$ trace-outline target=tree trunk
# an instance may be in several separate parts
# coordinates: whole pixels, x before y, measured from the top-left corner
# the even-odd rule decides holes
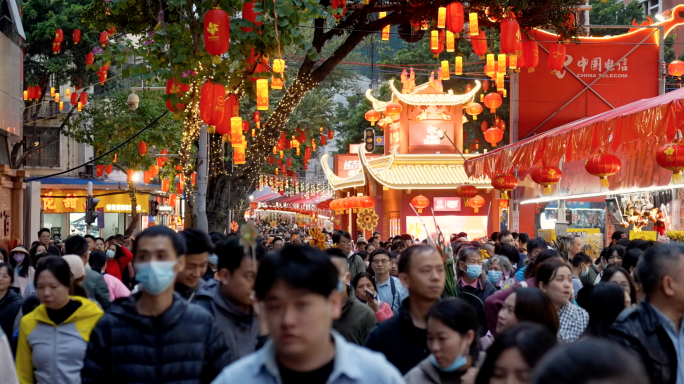
[[[131,236],[137,226],[139,213],[137,211],[137,200],[135,184],[132,182],[128,182],[128,193],[130,198],[131,204],[131,221],[124,233],[124,236]]]

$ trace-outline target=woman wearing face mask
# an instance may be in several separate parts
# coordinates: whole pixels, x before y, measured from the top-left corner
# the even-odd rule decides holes
[[[500,334],[487,351],[487,355],[478,373],[475,384],[529,384],[532,371],[545,354],[557,345],[557,339],[550,331],[541,325],[529,323],[521,323]],[[553,379],[544,383],[554,383]]]
[[[208,264],[206,272],[203,277],[202,277],[204,281],[210,281],[215,279],[215,273],[217,272],[218,268],[217,269],[218,261],[218,257],[217,255],[213,253],[209,255],[208,260]]]
[[[81,383],[80,373],[83,366],[89,335],[103,313],[96,303],[80,296],[72,296],[76,287],[68,262],[61,257],[50,256],[43,259],[37,267],[35,284],[41,304],[34,310],[22,318],[19,333],[16,364],[20,384],[68,384]]]
[[[474,367],[477,361],[479,348],[477,338],[478,318],[472,307],[461,299],[446,299],[434,305],[428,314],[427,327],[427,342],[431,355],[406,374],[404,378],[408,384],[458,384],[471,382],[478,370]]]
[[[483,262],[483,269],[489,281],[497,290],[509,288],[516,283],[514,275],[515,271],[508,258],[504,256],[496,255]]]
[[[105,253],[107,258],[106,273],[107,273],[117,278],[123,282],[123,278],[124,272],[129,263],[133,260],[133,256],[131,252],[115,243],[111,243]]]
[[[540,290],[548,296],[557,312],[560,324],[560,328],[557,336],[561,343],[576,341],[586,329],[589,319],[589,315],[585,310],[574,304],[570,301],[572,297],[573,288],[572,281],[572,273],[569,266],[563,261],[558,259],[552,259],[545,262],[538,266],[537,271],[537,285]]]
[[[489,282],[482,278],[482,257],[478,249],[471,247],[464,247],[459,250],[457,258],[457,280],[455,284],[456,292],[457,296],[472,305],[475,309],[477,313],[480,326],[478,336],[481,337],[485,335],[487,331],[486,317],[484,311],[484,303],[487,298],[496,292],[496,288]]]
[[[14,268],[15,276],[14,283],[11,285],[20,289],[20,294],[23,296],[26,289],[30,282],[34,280],[35,272],[35,268],[31,265],[28,257],[29,253],[23,246],[16,246],[10,253],[9,260],[10,264]]]
[[[393,316],[392,310],[388,303],[380,301],[377,295],[377,287],[374,279],[368,272],[359,272],[351,283],[355,291],[356,298],[363,303],[366,304],[375,312],[377,321],[381,322],[390,318]]]

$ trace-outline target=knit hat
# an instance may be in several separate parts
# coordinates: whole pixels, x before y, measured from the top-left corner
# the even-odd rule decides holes
[[[78,280],[85,275],[85,268],[83,263],[83,259],[79,256],[75,255],[66,255],[62,257],[69,265],[72,276],[74,280]]]

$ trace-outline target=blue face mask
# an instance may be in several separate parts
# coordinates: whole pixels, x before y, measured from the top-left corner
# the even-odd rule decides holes
[[[153,262],[141,263],[134,265],[136,272],[135,278],[141,283],[143,284],[143,290],[152,295],[158,295],[167,290],[175,280],[176,274],[173,269],[176,263],[175,261],[151,261]]]
[[[453,363],[451,363],[448,367],[444,368],[440,367],[434,355],[430,355],[430,362],[438,369],[444,372],[453,372],[458,370],[465,366],[468,362],[466,355],[461,355],[456,358]],[[465,339],[461,350],[466,352]]]
[[[588,269],[584,269],[581,271],[581,275],[579,276],[583,277],[587,275],[588,273]]]
[[[502,276],[502,272],[501,271],[491,270],[487,272],[487,275],[491,283],[495,284],[499,282]]]
[[[481,275],[482,270],[482,266],[477,264],[473,265],[467,265],[466,275],[470,278],[475,279]]]
[[[214,265],[216,266],[218,263],[218,256],[215,254],[210,254],[208,260],[209,264]]]

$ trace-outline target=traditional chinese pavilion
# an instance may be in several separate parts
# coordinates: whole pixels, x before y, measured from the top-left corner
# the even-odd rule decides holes
[[[373,109],[384,116],[378,124],[384,129],[385,146],[384,155],[370,155],[362,145],[350,150],[350,154],[338,155],[332,169],[328,163],[329,157],[325,154],[321,160],[322,167],[337,198],[357,196],[371,196],[375,198],[375,212],[379,215],[378,226],[373,230],[381,232],[383,239],[400,234],[409,233],[422,240],[430,233],[434,233],[435,222],[432,218],[431,208],[438,224],[445,236],[463,231],[469,233],[471,238],[485,236],[493,222],[498,229],[499,214],[498,203],[488,178],[469,178],[463,167],[464,161],[476,155],[463,154],[463,134],[464,108],[473,101],[481,87],[479,80],[466,94],[455,94],[451,91],[444,92],[440,81],[433,81],[417,86],[408,86],[405,81],[400,91],[390,79],[391,101],[377,100],[369,89],[365,95],[373,104]],[[456,189],[463,184],[470,184],[476,188],[479,196],[477,209],[467,206],[461,198],[456,196]],[[347,230],[355,237],[357,230],[357,213],[351,210],[341,214],[339,228]],[[421,213],[414,211],[411,204],[417,196],[421,202],[420,207],[427,202]],[[365,231],[364,236],[369,237],[372,231]],[[498,209],[490,209],[493,201]]]

